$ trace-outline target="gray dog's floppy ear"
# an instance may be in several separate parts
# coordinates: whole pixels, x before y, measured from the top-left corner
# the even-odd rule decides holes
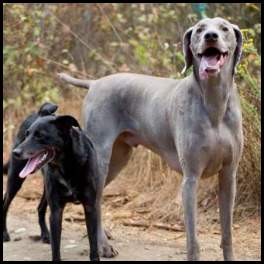
[[[50,115],[52,114],[57,110],[58,106],[54,104],[50,103],[44,103],[40,108],[38,112],[39,115],[42,116]]]
[[[55,125],[61,129],[66,130],[68,130],[73,126],[80,128],[80,126],[78,122],[74,117],[68,115],[64,115],[62,116],[57,116],[53,121],[54,124],[55,122]]]
[[[235,68],[239,62],[241,57],[242,51],[242,45],[243,39],[242,34],[238,26],[233,24],[232,23],[233,29],[235,33],[237,44],[236,48],[234,52],[234,60],[233,69],[233,73],[235,72]]]
[[[192,52],[190,48],[190,42],[191,36],[193,29],[193,27],[190,27],[185,33],[183,39],[183,49],[185,60],[185,66],[181,73],[182,74],[192,65],[193,57]]]

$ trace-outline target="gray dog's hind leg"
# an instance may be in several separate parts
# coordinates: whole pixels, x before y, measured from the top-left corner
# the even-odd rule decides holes
[[[118,255],[118,251],[117,251],[109,244],[107,236],[102,225],[101,206],[103,191],[103,190],[105,186],[106,179],[108,172],[108,166],[110,161],[112,149],[111,145],[106,148],[97,148],[98,162],[99,166],[99,178],[100,180],[97,192],[97,200],[96,204],[97,216],[97,227],[98,243],[98,247],[99,255],[102,257],[110,258],[115,256]]]
[[[199,177],[196,175],[193,176],[188,174],[184,175],[182,185],[182,199],[184,214],[184,218],[187,240],[187,257],[189,261],[199,260],[199,246],[197,238],[196,222],[197,200],[197,189],[198,181]]]
[[[221,227],[222,231],[222,235],[221,246],[223,250],[224,260],[234,260],[233,250],[232,245],[232,223],[234,202],[235,198],[236,186],[236,169],[233,168],[233,166],[225,166],[219,174],[219,197],[220,219]]]
[[[108,185],[118,174],[125,166],[128,162],[131,156],[132,152],[132,147],[124,143],[119,140],[116,140],[113,147],[112,154],[109,167],[108,175],[106,181],[106,185]]]
[[[113,147],[111,159],[106,180],[105,185],[108,185],[117,175],[120,171],[127,163],[132,153],[132,148],[126,144],[121,142],[117,139]],[[109,245],[107,241],[111,239],[113,240],[113,237],[109,231],[105,229],[103,230],[102,224],[100,220],[99,226],[100,224],[100,229],[99,227],[100,233],[101,241],[105,241],[102,243],[106,246],[101,246],[101,255],[110,256],[112,255],[115,256],[119,253],[110,245]]]
[[[107,236],[104,230],[102,225],[101,214],[101,208],[99,205],[97,208],[98,226],[98,247],[99,255],[102,257],[110,258],[115,256],[118,255],[118,251],[113,248],[113,246],[109,244]]]

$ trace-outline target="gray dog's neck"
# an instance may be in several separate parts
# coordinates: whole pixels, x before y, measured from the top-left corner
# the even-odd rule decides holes
[[[232,72],[228,67],[224,67],[221,71],[219,75],[215,77],[210,77],[205,80],[201,80],[198,76],[196,71],[194,71],[194,75],[200,89],[203,102],[213,126],[217,126],[222,121],[225,114],[227,110],[228,101],[230,100],[230,95],[233,91],[233,84],[234,80]]]

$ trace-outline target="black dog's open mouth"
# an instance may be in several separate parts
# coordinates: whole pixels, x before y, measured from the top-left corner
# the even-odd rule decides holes
[[[37,153],[37,154],[30,158],[28,160],[25,166],[19,174],[19,177],[24,178],[30,174],[34,173],[36,171],[41,168],[50,161],[54,158],[55,154],[55,150],[54,150],[51,148],[49,148]]]
[[[197,55],[201,58],[199,69],[199,74],[201,79],[207,79],[209,75],[214,74],[212,75],[219,73],[221,68],[224,64],[226,61],[228,54],[228,52],[222,52],[218,49],[214,47],[209,47],[202,53]]]

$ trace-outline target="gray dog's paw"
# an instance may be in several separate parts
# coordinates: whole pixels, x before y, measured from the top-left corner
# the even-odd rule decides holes
[[[99,253],[100,257],[111,258],[112,258],[118,255],[118,251],[113,248],[114,247],[109,244],[105,244],[99,247]]]
[[[112,235],[109,230],[104,229],[105,234],[107,238],[107,239],[111,240],[115,240],[114,239]]]

